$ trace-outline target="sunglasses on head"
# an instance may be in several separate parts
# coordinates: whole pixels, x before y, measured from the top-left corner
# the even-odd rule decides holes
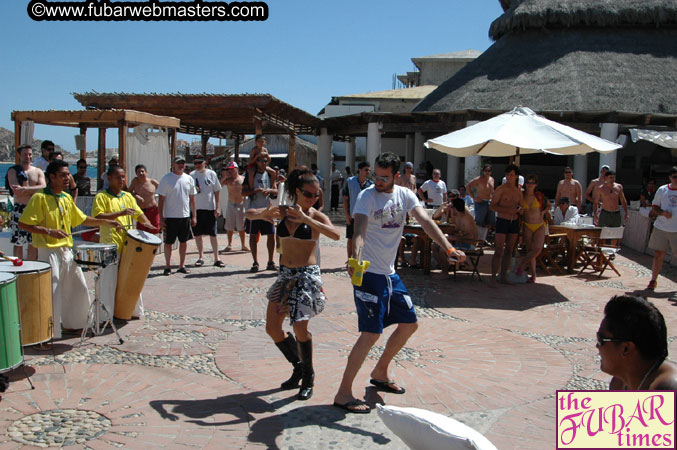
[[[320,191],[313,193],[305,190],[301,190],[302,195],[305,197],[310,199],[315,198],[319,198],[322,194],[322,192]]]

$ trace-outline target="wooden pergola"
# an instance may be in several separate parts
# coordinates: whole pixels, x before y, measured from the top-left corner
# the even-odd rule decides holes
[[[318,117],[280,100],[269,94],[146,94],[124,93],[73,93],[74,97],[87,109],[106,110],[114,108],[135,110],[165,116],[177,117],[181,121],[179,132],[201,136],[203,156],[205,154],[208,137],[235,139],[235,157],[239,158],[239,145],[244,139],[244,135],[259,134],[286,134],[290,136],[289,167],[295,167],[295,143],[297,134],[316,134],[321,121]]]
[[[98,128],[97,179],[100,183],[101,175],[105,170],[106,162],[106,129],[111,128],[117,128],[119,139],[119,164],[125,168],[126,158],[126,137],[128,128],[143,124],[155,127],[165,128],[169,130],[171,157],[176,156],[176,134],[181,125],[178,118],[125,109],[110,109],[108,110],[82,110],[12,111],[11,118],[15,124],[15,149],[20,146],[21,126],[22,122],[29,121],[39,124],[79,128],[80,134],[84,136],[88,128]],[[86,140],[84,146],[80,150],[80,158],[86,159]]]

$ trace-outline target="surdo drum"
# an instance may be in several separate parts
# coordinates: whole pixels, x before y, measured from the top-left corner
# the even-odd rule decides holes
[[[118,278],[115,299],[115,309],[114,316],[121,319],[127,320],[131,319],[135,307],[142,290],[156,254],[161,243],[161,239],[153,234],[140,230],[128,230],[118,272]]]
[[[17,277],[13,274],[9,273],[0,273],[0,373],[6,372],[20,365],[23,361],[23,356],[21,351],[20,332],[19,314],[17,301],[16,282]]]
[[[43,343],[53,339],[53,315],[51,273],[51,267],[48,263],[36,261],[26,261],[20,266],[14,266],[11,261],[0,261],[0,272],[17,275],[16,289],[18,296],[18,303],[21,315],[22,345],[26,346]]]

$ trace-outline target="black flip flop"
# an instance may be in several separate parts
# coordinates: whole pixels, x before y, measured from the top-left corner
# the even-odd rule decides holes
[[[361,400],[355,400],[344,404],[340,404],[335,401],[332,405],[343,410],[350,413],[359,414],[367,414],[371,412],[371,408],[367,406],[367,409],[354,409],[354,407],[365,405],[367,404]]]
[[[370,379],[370,383],[375,386],[381,390],[391,393],[396,394],[403,394],[407,391],[401,386],[399,390],[395,389],[390,386],[392,384],[397,384],[393,380],[383,381],[374,379]]]

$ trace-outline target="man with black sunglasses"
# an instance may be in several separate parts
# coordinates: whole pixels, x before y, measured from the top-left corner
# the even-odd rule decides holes
[[[649,248],[655,250],[652,267],[652,277],[646,289],[653,290],[657,287],[657,279],[662,269],[663,261],[669,247],[672,249],[672,254],[677,255],[677,165],[671,168],[670,177],[670,183],[662,186],[656,191],[652,204],[652,209],[651,214],[656,217],[653,230],[649,242]]]
[[[559,181],[556,192],[555,205],[559,204],[560,198],[565,197],[569,198],[571,204],[579,209],[582,205],[582,187],[579,181],[573,178],[573,171],[570,167],[566,167],[564,171],[564,179]]]
[[[91,180],[86,174],[87,164],[85,159],[81,159],[76,162],[77,172],[72,176],[75,182],[77,187],[77,191],[79,195],[90,196],[91,194]]]
[[[668,352],[667,330],[663,314],[651,303],[642,297],[624,296],[613,296],[604,309],[604,316],[597,333],[597,348],[601,359],[600,370],[612,376],[609,386],[609,390],[677,390],[677,366],[666,360]]]

